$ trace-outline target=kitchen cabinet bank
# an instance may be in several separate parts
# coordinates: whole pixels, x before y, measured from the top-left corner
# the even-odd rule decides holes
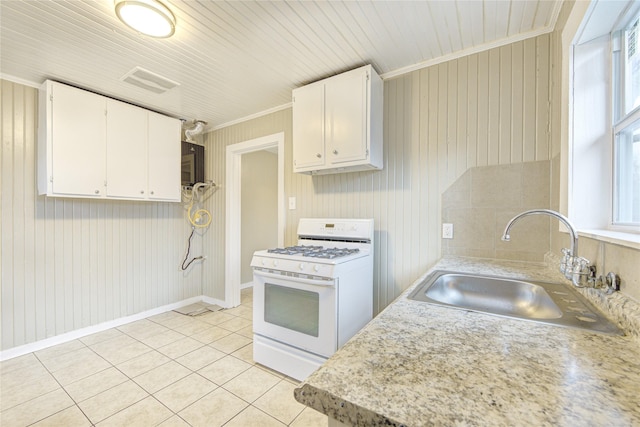
[[[626,331],[626,336],[613,336],[432,305],[409,300],[407,296],[433,269],[552,282],[563,281],[561,274],[541,264],[451,257],[443,259],[366,326],[294,391],[295,399],[329,416],[331,425],[386,426],[449,426],[458,425],[481,426],[640,426],[640,407],[637,402],[640,391],[640,305],[619,293],[607,296],[592,294],[587,289],[583,294]]]
[[[382,112],[383,86],[382,81],[370,64],[296,89],[292,91],[293,113],[293,172],[309,174],[324,174],[382,169],[383,165],[382,144]]]
[[[179,120],[123,102],[47,79],[40,89],[39,104],[38,157],[38,193],[56,197],[66,197],[160,201],[180,201],[180,140],[181,124]]]

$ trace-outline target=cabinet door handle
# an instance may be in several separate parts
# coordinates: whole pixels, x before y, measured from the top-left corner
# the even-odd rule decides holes
[[[334,155],[337,155],[338,153],[338,151],[334,149],[333,152]]]
[[[95,190],[95,194],[99,194],[100,192],[100,190]]]
[[[316,156],[317,158],[321,158],[323,156],[319,153],[317,153]]]
[[[154,191],[151,191],[150,194],[153,195],[154,195]]]
[[[144,194],[144,190],[142,190],[141,189],[140,194]]]

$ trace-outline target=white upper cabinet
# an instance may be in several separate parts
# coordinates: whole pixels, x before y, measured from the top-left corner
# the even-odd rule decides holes
[[[148,153],[148,195],[149,199],[164,200],[181,200],[181,147],[179,143],[181,136],[181,123],[177,120],[157,113],[149,112],[148,121]]]
[[[325,84],[325,96],[326,102],[325,113],[326,145],[330,163],[337,163],[366,160],[368,152],[367,129],[368,119],[367,121],[368,102],[367,89],[368,75],[364,72],[348,73],[332,80],[329,84]]]
[[[147,111],[126,103],[109,99],[107,103],[107,142],[106,146],[107,154],[107,196],[118,198],[144,198],[147,192]]]
[[[325,161],[324,118],[324,85],[308,85],[293,91],[294,104],[293,113],[293,145],[294,167],[295,171],[311,169],[324,165]]]
[[[382,109],[383,87],[382,80],[369,65],[293,90],[293,146],[294,172],[313,174],[325,174],[379,169],[383,168],[382,149]]]
[[[38,189],[40,194],[59,197],[80,197],[145,200],[180,201],[180,121],[139,107],[52,81],[46,81],[40,91],[40,112],[38,154]]]
[[[104,97],[64,85],[50,85],[47,90],[40,93],[40,121],[46,121],[46,125],[40,127],[40,142],[46,142],[46,147],[40,146],[38,151],[40,171],[38,180],[41,191],[70,196],[103,197],[105,193],[105,171],[106,101]]]

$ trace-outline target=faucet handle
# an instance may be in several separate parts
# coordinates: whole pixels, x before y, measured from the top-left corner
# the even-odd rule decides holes
[[[585,268],[591,265],[590,261],[587,259],[583,257],[576,257],[575,260],[575,264],[581,267]]]
[[[602,290],[608,295],[620,290],[620,277],[613,272],[609,272],[606,276],[602,275],[593,279],[590,283],[591,283],[593,288]]]
[[[574,262],[572,254],[570,250],[566,248],[562,248],[563,256],[560,265],[560,272],[563,273],[566,278],[572,280],[573,266]]]
[[[609,272],[606,277],[605,279],[607,287],[606,292],[608,294],[610,294],[616,291],[620,291],[620,277],[616,274],[613,272]]]
[[[590,265],[590,261],[585,258],[581,257],[574,257],[571,270],[571,279],[573,283],[576,287],[586,287],[595,275],[595,266]]]

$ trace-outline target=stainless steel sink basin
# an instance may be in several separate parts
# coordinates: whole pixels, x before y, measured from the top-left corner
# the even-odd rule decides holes
[[[519,280],[442,271],[435,271],[409,295],[409,299],[448,307],[557,325],[584,329],[616,335],[623,335],[621,330],[597,311],[585,298],[576,291],[562,284]]]

